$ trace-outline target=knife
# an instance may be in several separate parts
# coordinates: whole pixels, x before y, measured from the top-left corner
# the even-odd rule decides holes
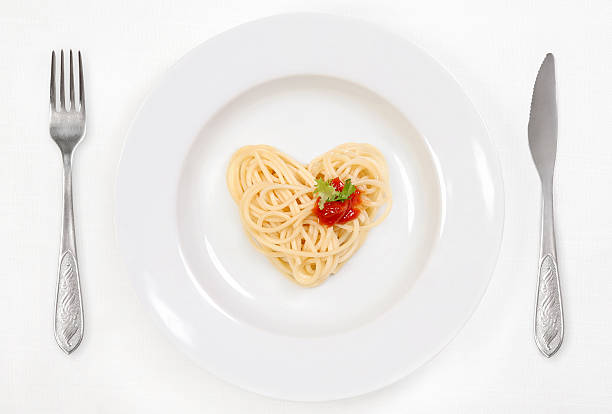
[[[541,223],[541,244],[540,248],[534,328],[535,341],[539,349],[546,357],[550,357],[556,353],[562,344],[564,327],[561,293],[559,277],[554,228],[553,201],[553,181],[557,142],[557,113],[554,57],[550,52],[545,58],[539,70],[533,91],[528,130],[529,145],[533,159],[541,181],[542,200]]]

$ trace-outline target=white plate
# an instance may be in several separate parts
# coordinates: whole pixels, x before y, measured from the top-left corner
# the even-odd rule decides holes
[[[119,241],[138,292],[174,342],[200,365],[233,384],[268,396],[294,400],[326,400],[352,396],[378,389],[408,374],[440,351],[457,333],[475,309],[486,288],[497,258],[503,223],[503,191],[498,162],[482,122],[465,94],[447,72],[429,56],[408,42],[362,22],[324,15],[299,14],[277,16],[239,26],[202,44],[179,61],[146,100],[133,123],[121,160],[117,194],[117,224]],[[376,144],[389,163],[394,206],[386,222],[371,231],[364,245],[350,261],[324,284],[309,290],[291,283],[250,245],[241,227],[238,212],[226,188],[225,175],[230,154],[244,144],[272,144],[305,163],[318,154],[348,140]]]

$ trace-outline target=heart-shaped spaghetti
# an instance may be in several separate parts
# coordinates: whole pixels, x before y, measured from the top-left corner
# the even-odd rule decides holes
[[[328,276],[334,273],[354,254],[364,241],[369,230],[380,223],[389,213],[391,206],[391,195],[388,179],[387,165],[381,153],[374,147],[368,144],[348,143],[339,146],[316,158],[306,166],[299,163],[275,148],[263,145],[241,147],[231,158],[227,173],[227,184],[232,197],[238,205],[243,225],[255,247],[269,258],[274,265],[291,279],[303,286],[315,286],[326,280]],[[348,178],[359,191],[360,203],[358,216],[354,220],[330,226],[322,225],[314,212],[318,198],[313,192],[316,179],[331,180],[338,177],[344,183]],[[381,214],[377,214],[379,209],[385,207]]]

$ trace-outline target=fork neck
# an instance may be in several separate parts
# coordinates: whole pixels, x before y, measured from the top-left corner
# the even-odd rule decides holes
[[[72,187],[72,151],[67,152],[62,152],[63,168],[63,212],[62,229],[61,246],[62,252],[70,250],[76,255],[73,206]]]
[[[72,163],[73,151],[71,150],[69,151],[62,151],[62,158],[63,164],[65,168],[71,168]]]
[[[69,210],[72,211],[72,150],[67,152],[62,152],[63,170],[63,180],[64,202],[65,204],[69,205]]]

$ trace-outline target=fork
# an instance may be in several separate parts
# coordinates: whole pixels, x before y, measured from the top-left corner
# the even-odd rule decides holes
[[[69,95],[70,107],[66,105],[64,82],[64,52],[62,49],[60,64],[59,97],[59,106],[56,100],[55,50],[52,52],[51,63],[50,102],[50,121],[49,128],[51,136],[58,146],[62,155],[63,167],[63,210],[61,240],[58,271],[58,281],[56,293],[54,328],[56,342],[65,353],[69,354],[79,346],[83,336],[83,311],[76,246],[72,194],[72,159],[75,148],[85,135],[86,127],[86,117],[82,60],[80,50],[78,54],[79,74],[79,101],[78,108],[75,98],[73,63],[73,53],[70,49]]]

